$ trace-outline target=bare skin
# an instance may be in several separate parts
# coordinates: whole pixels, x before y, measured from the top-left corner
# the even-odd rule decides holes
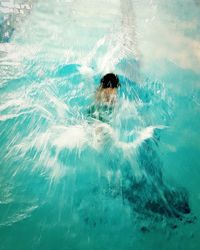
[[[112,105],[116,103],[117,95],[117,89],[115,88],[101,88],[97,90],[96,97],[96,102],[100,104],[105,104]]]
[[[96,98],[96,104],[102,105],[106,105],[111,106],[115,104],[117,100],[117,88],[99,88],[96,93],[95,100]],[[109,134],[108,126],[109,125],[105,126],[105,123],[99,122],[97,122],[95,126],[95,133],[98,144],[103,142],[103,138],[107,135]]]

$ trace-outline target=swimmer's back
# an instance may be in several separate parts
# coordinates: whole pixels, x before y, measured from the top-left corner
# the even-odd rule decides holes
[[[101,78],[100,85],[96,92],[95,101],[95,102],[89,109],[88,114],[92,119],[96,119],[103,122],[109,123],[110,119],[111,121],[111,116],[113,112],[114,107],[117,101],[117,88],[120,86],[118,76],[112,73],[107,74]]]

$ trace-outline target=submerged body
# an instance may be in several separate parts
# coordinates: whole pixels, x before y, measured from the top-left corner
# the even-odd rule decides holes
[[[113,179],[113,186],[115,186],[115,197],[118,192],[122,195],[123,199],[127,200],[134,211],[138,212],[138,213],[150,216],[154,214],[163,217],[174,218],[182,220],[183,216],[191,212],[187,190],[170,187],[165,183],[164,184],[161,168],[161,164],[156,151],[157,146],[153,139],[151,138],[144,141],[138,148],[138,160],[140,171],[140,179],[136,178],[131,161],[122,158],[117,161],[113,161],[113,169],[120,170],[122,177],[122,181],[121,192]],[[95,103],[89,108],[89,116],[96,121],[95,126],[95,131],[96,137],[101,138],[100,141],[103,142],[104,135],[110,133],[106,127],[101,124],[110,124],[115,106],[117,103],[117,89],[119,85],[119,81],[117,76],[113,74],[106,74],[101,80],[100,86],[97,90],[95,97]],[[111,142],[114,138],[110,138]]]

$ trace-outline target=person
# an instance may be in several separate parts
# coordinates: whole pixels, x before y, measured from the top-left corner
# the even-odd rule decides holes
[[[96,101],[98,104],[107,105],[113,105],[116,103],[117,95],[117,90],[120,85],[118,76],[117,75],[112,73],[107,73],[109,74],[104,75],[101,79],[99,88],[97,89],[96,96]]]
[[[119,79],[117,75],[113,73],[108,73],[101,78],[99,87],[98,88],[95,95],[95,102],[89,109],[89,116],[93,119],[98,120],[102,122],[109,123],[110,121],[112,112],[117,101],[117,89],[121,86],[119,82]]]

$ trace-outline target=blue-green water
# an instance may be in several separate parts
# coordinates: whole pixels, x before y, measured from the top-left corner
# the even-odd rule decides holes
[[[189,3],[154,1],[57,1],[50,0],[36,2],[31,12],[15,29],[9,43],[0,43],[0,146],[0,250],[42,249],[85,250],[89,249],[150,250],[165,249],[198,250],[200,245],[200,228],[199,215],[200,193],[199,186],[200,176],[199,163],[200,143],[199,139],[200,125],[200,109],[199,40],[198,25],[199,5],[194,0]],[[106,123],[88,117],[88,111],[94,101],[94,94],[102,75],[111,71],[118,73],[122,87],[118,90],[118,103]]]

